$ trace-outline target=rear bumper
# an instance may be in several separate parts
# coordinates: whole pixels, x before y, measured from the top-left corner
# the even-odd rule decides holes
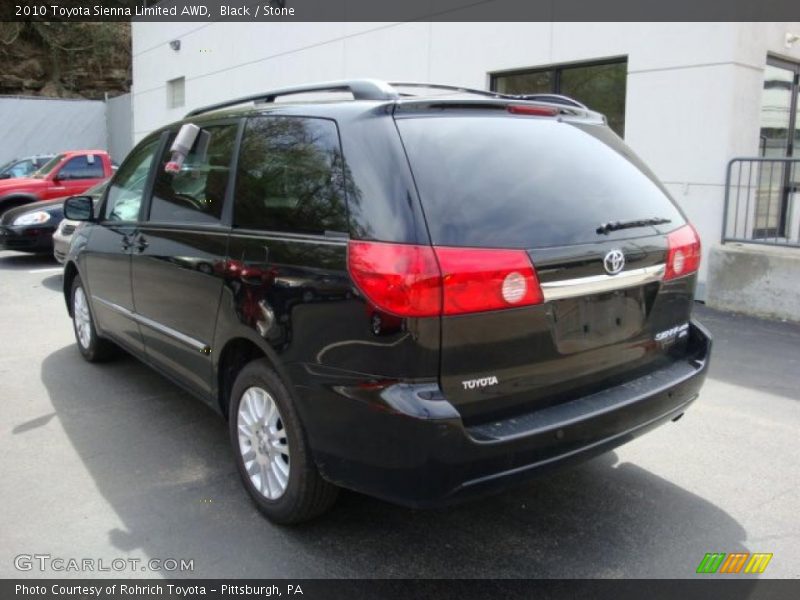
[[[21,227],[21,228],[5,226],[0,226],[0,250],[12,250],[24,252],[39,253],[50,253],[52,250],[52,235],[55,230],[51,227]]]
[[[550,469],[596,456],[627,442],[661,424],[678,418],[697,397],[707,372],[711,341],[708,332],[696,322],[691,322],[688,356],[642,377],[568,402],[500,421],[467,428],[445,398],[435,399],[438,386],[397,384],[380,390],[378,399],[363,390],[338,387],[339,401],[336,416],[330,411],[324,424],[304,416],[316,459],[324,476],[337,484],[407,506],[424,507],[440,505],[507,487]]]

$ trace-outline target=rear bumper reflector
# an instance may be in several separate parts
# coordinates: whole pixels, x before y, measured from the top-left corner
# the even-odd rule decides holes
[[[666,268],[665,264],[660,264],[628,271],[624,271],[616,275],[600,275],[549,282],[540,282],[545,302],[567,298],[610,292],[616,290],[634,287],[663,280]]]

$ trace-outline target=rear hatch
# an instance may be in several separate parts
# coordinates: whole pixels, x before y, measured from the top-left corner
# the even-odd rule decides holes
[[[695,235],[678,208],[652,174],[602,121],[581,116],[514,114],[503,105],[480,108],[401,109],[394,115],[417,185],[426,221],[444,276],[446,306],[448,266],[442,256],[480,256],[472,251],[506,249],[526,254],[535,268],[526,283],[539,289],[523,303],[482,309],[479,302],[460,314],[445,314],[442,318],[440,385],[447,398],[457,407],[466,421],[477,422],[556,404],[638,376],[676,359],[684,347],[694,291],[696,263],[679,253],[678,274],[669,270],[675,244]],[[519,277],[503,281],[513,300]]]

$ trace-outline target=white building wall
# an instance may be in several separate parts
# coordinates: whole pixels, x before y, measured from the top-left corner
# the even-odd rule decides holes
[[[102,101],[46,98],[42,97],[2,96],[0,100],[0,165],[13,159],[40,154],[55,154],[66,150],[79,149],[106,149],[106,107]]]
[[[786,32],[800,33],[800,23],[296,23],[267,24],[231,23],[133,23],[133,89],[134,135],[137,140],[155,128],[181,117],[192,108],[285,85],[345,78],[373,77],[388,80],[432,81],[487,88],[489,73],[627,55],[628,61],[625,136],[628,143],[651,166],[697,226],[706,250],[720,238],[726,163],[733,156],[756,155],[763,71],[768,53],[800,61],[800,45],[785,47]],[[182,76],[186,78],[186,107],[171,110],[167,108],[166,81]],[[181,40],[181,51],[172,51],[169,40]],[[707,259],[700,273],[705,282]]]

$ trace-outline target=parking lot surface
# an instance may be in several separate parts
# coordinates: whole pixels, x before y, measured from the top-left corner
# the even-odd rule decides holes
[[[87,365],[78,354],[64,304],[59,268],[45,258],[0,251],[0,399],[2,498],[0,514],[0,577],[111,576],[106,572],[17,571],[13,559],[22,553],[95,560],[170,558],[193,560],[193,572],[136,571],[114,574],[141,577],[450,577],[691,577],[706,552],[768,552],[774,555],[763,577],[800,577],[800,326],[720,313],[698,305],[696,314],[716,337],[710,374],[700,398],[684,417],[591,462],[535,480],[525,486],[486,499],[434,511],[409,510],[350,492],[343,493],[334,511],[319,520],[296,528],[275,527],[259,515],[240,483],[229,449],[226,424],[212,411],[128,355],[106,365]]]

